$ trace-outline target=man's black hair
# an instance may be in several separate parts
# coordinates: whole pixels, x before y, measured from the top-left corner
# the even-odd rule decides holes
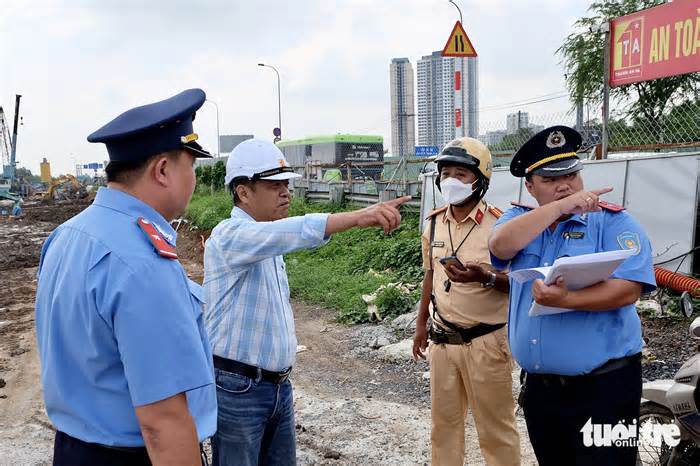
[[[146,158],[133,161],[110,161],[105,168],[107,182],[114,182],[128,185],[137,180],[143,173],[150,162],[156,158],[164,156],[171,158],[177,158],[182,151],[176,150],[150,156]]]
[[[240,185],[244,186],[248,186],[254,189],[255,180],[253,181],[247,177],[236,177],[229,182],[228,188],[231,193],[233,197],[233,202],[235,206],[240,200],[236,191],[236,187]]]

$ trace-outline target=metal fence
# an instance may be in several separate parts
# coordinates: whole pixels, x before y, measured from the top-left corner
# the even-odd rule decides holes
[[[611,111],[608,130],[609,142],[609,152],[648,152],[676,150],[682,151],[700,147],[700,101],[686,103],[675,107],[658,118],[642,115],[629,115],[623,108]],[[495,166],[508,166],[513,153],[533,135],[542,129],[555,125],[567,125],[575,128],[583,135],[583,150],[591,152],[602,143],[603,132],[600,109],[592,107],[578,111],[551,113],[517,112],[508,115],[505,120],[492,120],[481,123],[479,139],[487,145],[493,154]]]

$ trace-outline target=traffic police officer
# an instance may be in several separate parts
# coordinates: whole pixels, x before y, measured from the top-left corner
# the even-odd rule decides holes
[[[516,465],[520,463],[520,447],[515,418],[515,405],[512,393],[512,363],[506,339],[508,276],[491,268],[488,247],[488,237],[501,212],[485,203],[483,197],[488,188],[492,171],[491,154],[483,144],[473,138],[461,138],[450,142],[436,159],[438,171],[436,183],[448,205],[431,213],[422,236],[422,247],[425,276],[413,350],[414,358],[424,357],[428,336],[426,326],[431,306],[433,325],[429,333],[430,341],[431,408],[432,420],[432,463],[436,465],[463,465],[465,443],[464,420],[468,407],[473,412],[482,453],[488,465]]]
[[[200,442],[214,434],[216,423],[216,404],[211,353],[201,317],[202,288],[187,277],[175,254],[175,233],[169,222],[185,211],[195,185],[193,166],[196,157],[211,157],[197,142],[191,120],[206,98],[202,89],[189,89],[169,99],[129,110],[89,136],[88,141],[106,144],[110,160],[106,170],[108,186],[99,190],[91,206],[54,230],[43,246],[38,275],[36,303],[36,325],[46,412],[56,429],[53,465],[201,465]]]
[[[540,465],[635,465],[636,447],[590,447],[584,441],[586,423],[634,426],[638,417],[641,394],[641,324],[634,305],[641,293],[655,290],[650,244],[642,227],[621,207],[599,201],[599,196],[613,189],[584,190],[581,174],[582,164],[576,154],[583,138],[574,130],[564,126],[554,126],[537,133],[517,151],[510,165],[511,174],[525,178],[525,186],[540,206],[535,208],[517,205],[506,212],[498,221],[489,241],[492,263],[498,267],[514,270],[551,265],[556,258],[623,249],[633,250],[634,254],[621,265],[609,279],[584,289],[571,291],[561,279],[548,287],[540,279],[531,284],[511,282],[509,314],[509,341],[514,357],[526,373],[522,402],[531,441]],[[553,315],[529,317],[528,311],[533,301],[543,305],[575,310]]]

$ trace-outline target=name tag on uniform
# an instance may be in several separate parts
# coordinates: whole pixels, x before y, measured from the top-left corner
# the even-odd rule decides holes
[[[585,235],[585,232],[581,232],[572,231],[568,232],[564,232],[562,236],[566,239],[583,239]]]
[[[445,243],[442,241],[433,241],[431,245],[433,247],[439,247],[437,248],[445,247]]]

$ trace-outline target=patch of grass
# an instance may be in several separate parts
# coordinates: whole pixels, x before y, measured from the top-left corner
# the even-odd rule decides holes
[[[361,299],[361,295],[375,292],[380,286],[391,282],[418,283],[422,278],[419,223],[419,215],[409,213],[403,215],[402,227],[387,236],[378,228],[350,230],[333,236],[329,243],[317,249],[297,251],[285,257],[292,296],[310,303],[320,304],[338,310],[340,321],[348,323],[363,322],[367,320],[366,304]],[[231,196],[223,191],[212,194],[196,193],[191,202],[186,216],[201,229],[211,229],[223,219],[229,217],[232,206]],[[290,216],[294,216],[317,212],[332,213],[356,209],[360,206],[305,202],[294,198],[290,208]],[[410,307],[405,298],[394,299],[387,296],[385,314],[396,314],[399,308]]]
[[[222,220],[229,217],[232,207],[232,198],[230,194],[222,190],[210,194],[207,192],[195,192],[186,212],[186,217],[201,229],[207,230],[211,230]]]
[[[375,302],[382,318],[389,317],[394,317],[410,311],[416,302],[420,297],[420,293],[416,296],[415,290],[408,294],[396,287],[386,287],[378,293]]]
[[[357,323],[367,321],[366,305],[360,297],[364,294],[373,293],[382,285],[392,282],[418,283],[422,278],[420,242],[420,233],[418,229],[418,214],[405,214],[402,226],[390,235],[384,235],[382,231],[376,228],[366,229],[355,229],[334,235],[328,244],[314,250],[304,250],[289,254],[286,258],[292,295],[305,301],[321,304],[339,310],[339,320],[348,323]],[[392,302],[390,314],[396,313],[396,307]],[[306,205],[313,212],[316,204]]]

